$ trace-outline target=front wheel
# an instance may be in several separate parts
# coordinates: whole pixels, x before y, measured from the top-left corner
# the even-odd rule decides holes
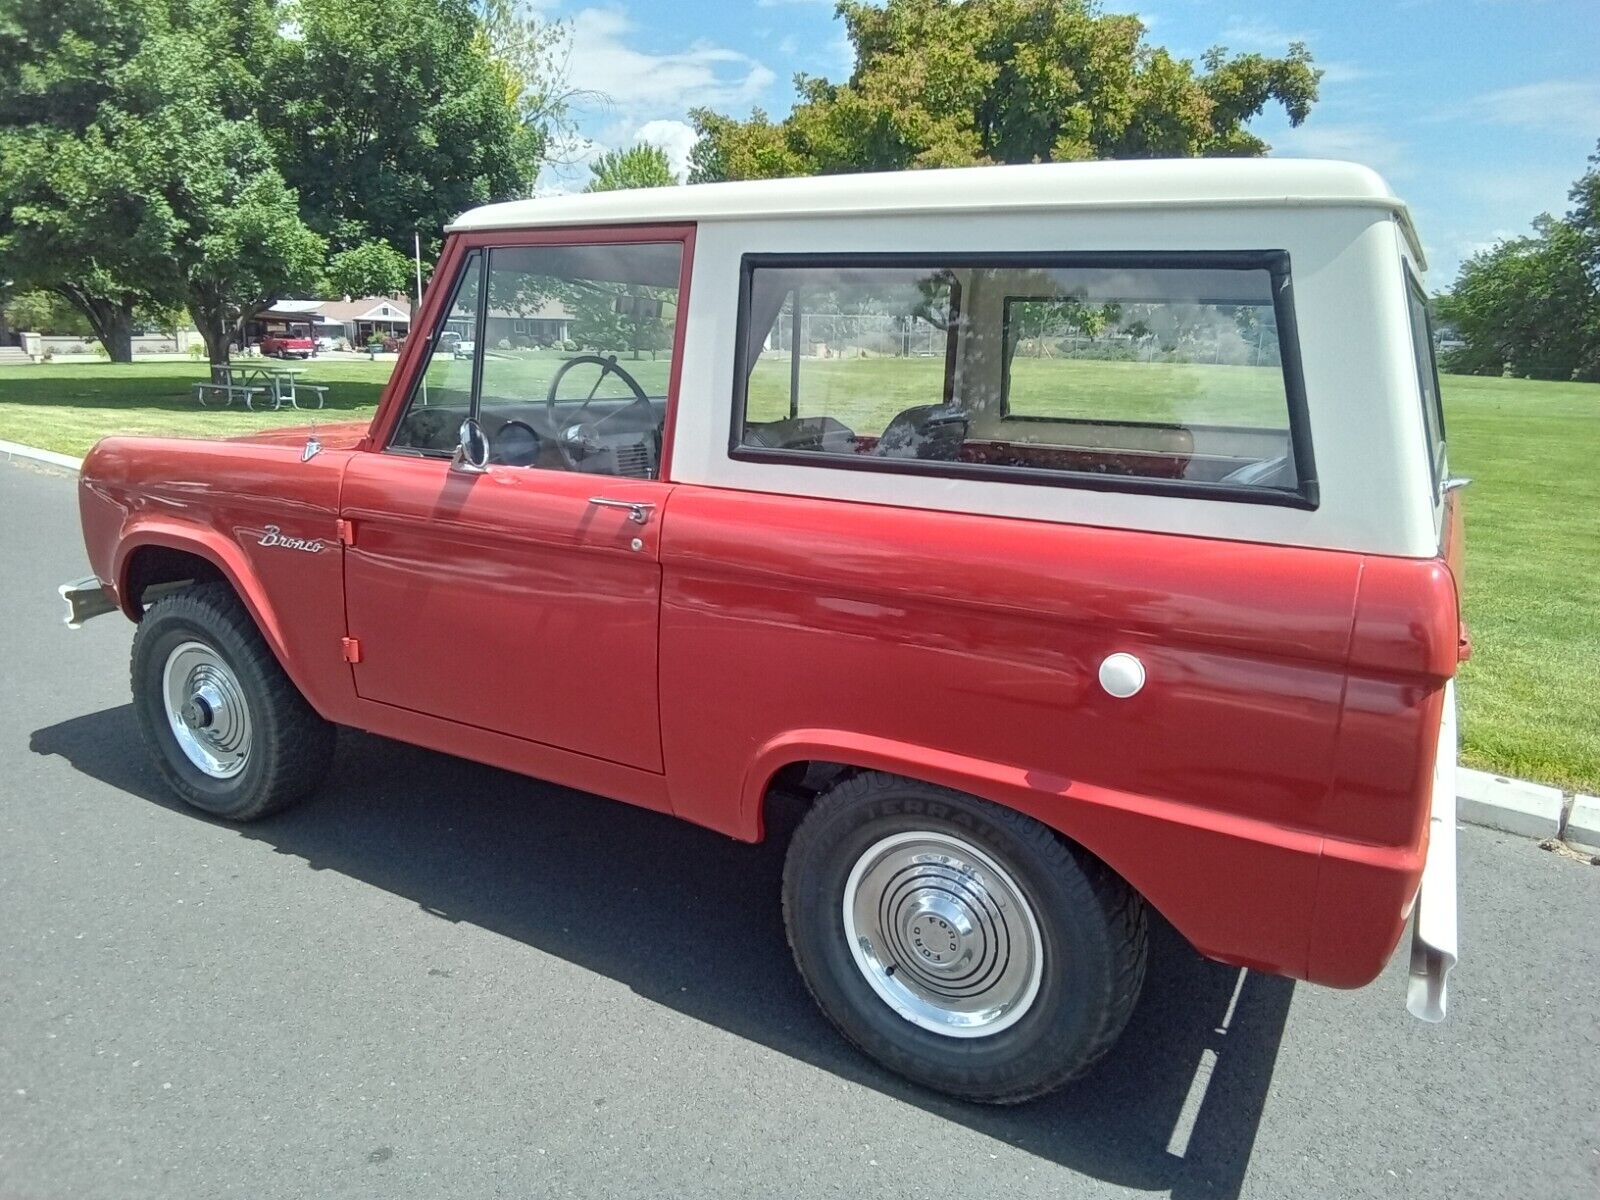
[[[290,681],[242,604],[225,582],[209,582],[190,587],[155,602],[143,616],[133,642],[131,677],[134,706],[143,737],[163,778],[184,801],[210,814],[236,821],[253,820],[285,807],[309,793],[328,771],[335,739],[334,728],[314,711]]]
[[[1141,899],[1104,865],[1021,813],[946,789],[878,772],[851,777],[818,799],[795,834],[784,870],[784,915],[797,965],[819,1005],[847,1039],[886,1066],[920,1083],[963,1098],[987,1103],[1017,1103],[1049,1092],[1082,1074],[1109,1049],[1127,1023],[1142,983],[1146,956],[1146,915]]]

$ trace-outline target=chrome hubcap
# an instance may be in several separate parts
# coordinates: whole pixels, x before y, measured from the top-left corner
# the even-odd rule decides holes
[[[899,1015],[925,1029],[955,1038],[995,1035],[1022,1018],[1036,998],[1042,976],[1042,940],[1034,914],[1016,882],[991,856],[964,840],[947,834],[919,831],[892,835],[872,845],[857,861],[848,878],[843,897],[844,924],[852,955],[867,982]]]
[[[193,765],[212,778],[227,779],[239,774],[247,763],[252,731],[250,716],[241,687],[231,668],[210,646],[192,640],[179,645],[169,654],[163,672],[163,695],[168,721],[178,746]]]

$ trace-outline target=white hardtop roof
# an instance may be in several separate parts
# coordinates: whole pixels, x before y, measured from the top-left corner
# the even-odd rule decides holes
[[[1138,208],[1368,207],[1389,210],[1400,220],[1419,263],[1423,255],[1405,206],[1376,172],[1354,163],[1289,158],[1213,158],[1105,161],[836,175],[573,194],[503,202],[469,210],[448,228],[451,232],[574,225],[704,222],[746,219],[942,213],[966,211]]]

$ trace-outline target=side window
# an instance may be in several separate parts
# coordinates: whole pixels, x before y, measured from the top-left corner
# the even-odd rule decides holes
[[[833,458],[867,469],[1222,496],[1248,489],[1252,498],[1314,505],[1315,489],[1294,338],[1286,255],[1276,252],[1216,254],[908,257],[900,260],[753,256],[745,261],[741,395],[737,399],[731,452],[735,457],[827,465]]]
[[[675,242],[497,247],[489,253],[478,414],[490,441],[491,461],[508,465],[637,478],[656,478],[659,470],[677,318],[682,246]]]
[[[1419,283],[1407,268],[1407,278],[1411,333],[1426,434],[1430,466],[1436,496],[1444,479],[1446,470],[1446,449],[1444,420],[1431,321],[1427,299]]]
[[[460,423],[471,413],[474,360],[482,278],[482,256],[474,251],[463,270],[440,328],[435,331],[430,344],[428,360],[414,387],[406,411],[391,441],[391,449],[448,457],[457,446]]]

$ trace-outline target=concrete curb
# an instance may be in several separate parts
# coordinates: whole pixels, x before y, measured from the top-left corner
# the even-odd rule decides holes
[[[1459,821],[1541,840],[1565,839],[1585,850],[1600,854],[1600,798],[1565,793],[1555,788],[1462,767],[1457,770],[1457,809]],[[39,462],[76,471],[82,467],[81,459],[0,439],[0,455]]]
[[[76,471],[81,469],[82,459],[58,453],[0,439],[0,455],[4,455],[7,459],[21,459],[39,462]]]
[[[1541,840],[1560,836],[1564,824],[1568,799],[1559,789],[1465,768],[1457,768],[1458,818],[1466,822]]]

